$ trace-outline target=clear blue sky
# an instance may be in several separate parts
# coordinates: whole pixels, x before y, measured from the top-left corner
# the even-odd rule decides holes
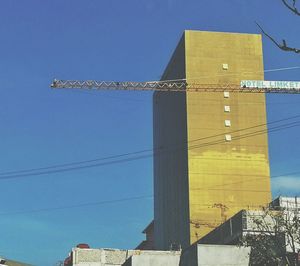
[[[50,90],[49,85],[53,78],[71,79],[126,80],[146,81],[159,79],[184,29],[260,33],[254,21],[258,21],[277,38],[286,38],[291,45],[300,46],[299,27],[300,19],[285,9],[280,0],[225,0],[108,0],[32,0],[22,1],[11,0],[0,2],[0,123],[0,178],[6,172],[93,159],[152,148],[152,94],[147,92],[119,92],[115,91],[87,92]],[[128,162],[73,171],[32,176],[22,176],[12,179],[0,179],[1,196],[0,211],[0,255],[44,266],[52,265],[66,256],[70,249],[79,242],[85,242],[95,247],[134,248],[143,238],[141,232],[153,216],[153,204],[150,198],[57,210],[34,212],[29,211],[143,196],[152,195],[152,157]],[[271,170],[272,176],[293,172],[300,172],[299,156],[300,148],[299,127],[269,134]],[[267,95],[269,121],[300,114],[300,95]],[[264,38],[264,55],[265,69],[300,66],[300,55],[285,53],[277,49],[268,39]],[[300,174],[273,179],[272,184],[273,195],[299,195],[300,185]],[[299,80],[300,69],[266,73],[266,80]]]

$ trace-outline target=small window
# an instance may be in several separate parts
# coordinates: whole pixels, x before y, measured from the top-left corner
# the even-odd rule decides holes
[[[226,112],[230,112],[230,106],[225,105],[224,108],[225,113]]]
[[[226,134],[225,137],[225,141],[231,141],[232,139],[232,138],[230,134]]]
[[[225,126],[227,127],[231,127],[231,121],[229,120],[225,120]]]
[[[228,91],[224,91],[224,98],[229,98],[230,97],[230,93]]]
[[[224,71],[225,70],[228,70],[229,67],[227,63],[223,63],[222,67]]]

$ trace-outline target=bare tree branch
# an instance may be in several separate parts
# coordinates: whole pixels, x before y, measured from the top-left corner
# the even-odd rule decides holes
[[[282,42],[282,44],[278,42],[270,35],[266,32],[264,30],[260,25],[256,22],[257,25],[265,36],[269,38],[277,47],[284,51],[292,52],[297,53],[299,53],[300,55],[300,49],[298,48],[289,47],[284,39]],[[286,0],[281,0],[284,1]]]
[[[284,208],[277,210],[266,208],[257,214],[249,214],[249,222],[251,225],[250,233],[246,234],[241,240],[241,245],[252,246],[251,265],[284,265],[288,265],[297,266],[297,254],[300,243],[298,238],[300,234],[299,221],[300,223],[300,215],[297,210]]]
[[[291,11],[295,14],[299,16],[300,16],[300,12],[297,8],[296,6],[297,0],[292,0],[293,3],[291,4],[286,0],[282,0],[283,4]]]

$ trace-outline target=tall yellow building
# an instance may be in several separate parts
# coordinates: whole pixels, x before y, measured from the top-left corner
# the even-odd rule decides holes
[[[271,198],[267,134],[262,134],[262,130],[266,130],[266,114],[265,95],[261,93],[234,93],[224,92],[155,92],[153,99],[154,146],[155,153],[154,158],[154,240],[156,249],[169,249],[172,244],[179,244],[186,247],[202,237],[241,209],[257,208],[270,202]],[[213,84],[239,84],[243,79],[264,80],[261,36],[253,34],[221,33],[217,32],[185,31],[164,73],[162,80],[186,79],[188,83]]]

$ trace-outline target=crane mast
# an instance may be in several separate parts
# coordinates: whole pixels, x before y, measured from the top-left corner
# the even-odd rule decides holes
[[[156,81],[144,82],[124,81],[120,82],[114,81],[106,81],[88,80],[84,81],[76,80],[59,80],[55,79],[51,84],[51,88],[60,89],[83,89],[106,90],[121,90],[144,91],[151,91],[174,92],[222,92],[227,91],[231,92],[248,93],[277,93],[300,94],[300,87],[286,87],[280,86],[264,87],[249,85],[242,81],[240,85],[234,84],[202,84],[195,82],[188,82],[184,80],[174,81]]]

